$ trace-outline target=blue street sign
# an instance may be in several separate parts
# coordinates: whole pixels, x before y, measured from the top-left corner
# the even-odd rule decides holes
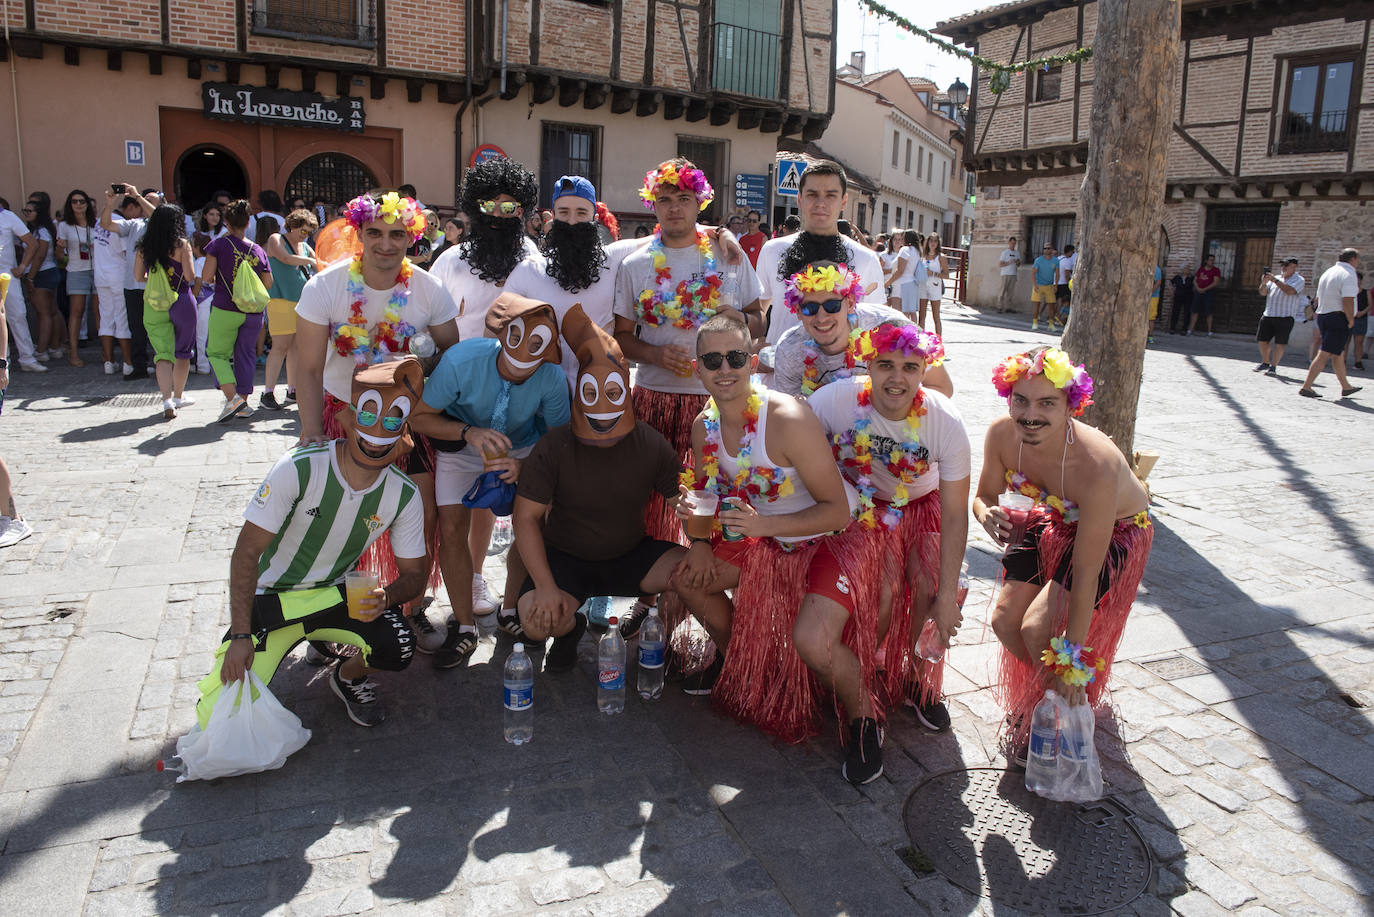
[[[767,187],[768,177],[764,174],[757,174],[737,173],[735,177],[735,206],[756,210],[763,212],[767,205]]]
[[[125,140],[126,154],[126,165],[133,166],[143,166],[145,163],[144,142],[136,140]]]
[[[783,159],[778,161],[778,174],[776,193],[783,196],[798,196],[801,176],[808,164],[806,160],[798,159]]]

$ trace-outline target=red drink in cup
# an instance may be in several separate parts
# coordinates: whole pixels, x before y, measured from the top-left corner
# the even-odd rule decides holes
[[[1013,529],[1008,537],[1008,545],[1016,545],[1021,543],[1025,537],[1030,513],[1034,506],[1034,501],[1029,497],[1019,493],[1004,493],[999,495],[998,501],[999,505],[1008,515]]]

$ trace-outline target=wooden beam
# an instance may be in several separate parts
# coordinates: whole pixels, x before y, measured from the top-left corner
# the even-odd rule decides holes
[[[1186,199],[1193,199],[1196,193],[1196,186],[1192,184],[1188,184],[1183,187],[1183,194]]]
[[[424,79],[412,78],[405,79],[407,95],[407,100],[411,103],[420,103],[423,98],[423,92],[425,83]]]
[[[376,100],[380,100],[385,98],[387,81],[385,77],[373,75],[370,80],[370,98]]]
[[[1302,181],[1289,181],[1284,183],[1285,189],[1290,197],[1297,198],[1300,196]]]
[[[528,75],[526,71],[520,70],[508,70],[506,78],[506,90],[499,96],[506,101],[516,99],[528,81]]]
[[[801,135],[803,142],[812,142],[820,139],[828,125],[829,119],[824,117],[813,117],[806,122],[803,126]]]
[[[610,109],[612,113],[617,114],[629,113],[635,106],[638,95],[637,90],[625,87],[619,87],[614,90],[611,95]]]
[[[709,103],[704,99],[693,98],[688,101],[686,112],[686,121],[695,123],[705,119],[709,113],[710,109]]]
[[[737,126],[739,130],[753,130],[758,128],[762,121],[763,117],[763,111],[757,108],[745,107],[740,110],[738,115]]]
[[[587,81],[580,79],[560,79],[558,97],[558,103],[560,107],[570,107],[579,101],[587,86]]]
[[[1267,199],[1272,198],[1273,185],[1269,182],[1259,182],[1256,186],[1262,198]]]
[[[610,88],[606,83],[593,81],[587,88],[583,97],[583,107],[587,110],[595,110],[605,104],[610,92]]]
[[[113,71],[122,71],[122,52],[116,49],[107,50],[107,69]],[[16,54],[20,49],[16,45]]]
[[[197,80],[201,79],[202,73],[202,64],[201,60],[193,58],[188,58],[186,62],[186,71],[188,79]]]
[[[765,133],[772,133],[779,132],[783,123],[783,116],[781,112],[777,111],[765,111],[762,115],[759,129]]]
[[[716,126],[722,126],[730,122],[738,109],[737,104],[730,102],[718,102],[710,107],[709,118],[711,125]]]
[[[240,82],[241,76],[241,65],[237,62],[228,62],[226,65],[226,74],[228,82],[236,84]]]
[[[454,81],[443,81],[438,84],[438,99],[441,103],[448,104],[456,104],[462,101],[465,96],[465,88],[463,83]]]
[[[311,68],[302,68],[300,72],[300,79],[302,91],[309,92],[315,92],[317,83],[318,71]]]
[[[70,66],[79,66],[80,62],[80,49],[76,46],[68,45],[63,47],[64,63]]]
[[[789,114],[785,118],[780,132],[785,136],[791,136],[797,134],[800,130],[802,126],[803,120],[802,116],[798,114]]]
[[[264,65],[265,75],[265,81],[268,88],[276,89],[279,88],[281,67],[278,63],[269,63]]]
[[[148,66],[149,74],[155,76],[163,74],[163,55],[160,53],[150,53],[148,56]]]
[[[647,117],[657,113],[663,101],[663,93],[658,91],[638,92],[635,101],[635,112],[637,117]]]
[[[335,94],[340,97],[346,96],[350,94],[352,83],[351,73],[340,71],[336,72],[335,83],[336,81]]]
[[[1332,184],[1331,180],[1322,179],[1313,182],[1313,186],[1316,194],[1323,197],[1327,196]]]
[[[686,107],[686,101],[682,96],[673,94],[664,95],[663,104],[663,115],[666,120],[675,120],[682,116]]]
[[[1342,181],[1342,187],[1347,196],[1354,197],[1358,196],[1361,183],[1359,179],[1347,178]]]
[[[1204,189],[1209,198],[1215,199],[1219,197],[1220,185],[1215,183],[1209,183],[1204,185]]]
[[[553,99],[558,89],[558,78],[548,74],[536,74],[533,81],[531,92],[531,99],[536,104],[542,104]]]

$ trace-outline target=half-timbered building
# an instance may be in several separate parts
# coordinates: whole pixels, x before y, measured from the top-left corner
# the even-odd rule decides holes
[[[1291,255],[1309,279],[1334,262],[1342,247],[1374,244],[1374,93],[1369,47],[1374,2],[1335,0],[1283,3],[1272,0],[1182,0],[1180,59],[1158,256],[1168,275],[1213,253],[1223,278],[1215,302],[1217,330],[1250,330],[1264,305],[1256,290],[1262,270]],[[978,180],[978,219],[971,249],[970,302],[995,306],[999,292],[998,255],[1011,235],[1017,236],[1027,266],[1047,240],[1061,247],[1078,240],[1077,204],[1090,137],[1094,71],[1092,59],[1015,76],[1001,95],[989,92],[989,73],[975,73],[965,161]],[[1097,15],[1092,0],[1017,0],[939,24],[938,31],[994,60],[1007,62],[1057,54],[1094,44]],[[1029,302],[1029,267],[1022,267],[1018,302]],[[1137,86],[1132,92],[1152,93],[1157,87]]]

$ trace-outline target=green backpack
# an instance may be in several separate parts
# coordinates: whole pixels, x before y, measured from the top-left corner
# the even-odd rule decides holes
[[[241,312],[254,314],[263,312],[270,299],[269,293],[253,266],[253,259],[249,257],[238,258],[233,277],[231,299]]]
[[[171,283],[171,273],[168,269],[155,266],[148,274],[144,298],[144,304],[155,311],[167,312],[176,301],[178,297]]]

